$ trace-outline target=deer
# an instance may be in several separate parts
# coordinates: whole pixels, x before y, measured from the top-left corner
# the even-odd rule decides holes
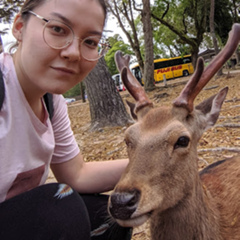
[[[115,61],[127,89],[137,103],[128,103],[135,122],[125,130],[125,139],[129,163],[109,198],[108,207],[109,214],[120,225],[124,227],[136,227],[148,221],[152,240],[240,240],[240,155],[218,161],[199,171],[198,166],[197,145],[203,133],[215,124],[219,116],[221,108],[228,91],[228,87],[223,88],[215,95],[194,106],[194,100],[207,83],[231,56],[238,45],[240,36],[240,24],[234,24],[229,34],[228,41],[222,50],[204,70],[204,62],[202,58],[198,59],[195,71],[177,98],[172,102],[172,106],[162,106],[154,108],[153,104],[142,87],[131,73],[129,66],[130,56],[122,54],[119,50],[115,55]]]

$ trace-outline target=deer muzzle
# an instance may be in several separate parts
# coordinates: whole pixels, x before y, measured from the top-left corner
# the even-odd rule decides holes
[[[133,227],[138,226],[142,224],[149,218],[150,214],[150,213],[143,214],[138,216],[138,214],[136,214],[141,195],[140,191],[136,189],[135,189],[128,192],[120,192],[116,191],[111,194],[109,201],[108,210],[111,215],[121,226],[126,227]]]

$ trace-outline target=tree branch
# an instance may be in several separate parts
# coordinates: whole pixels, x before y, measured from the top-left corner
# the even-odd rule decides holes
[[[180,38],[181,39],[190,45],[193,46],[197,47],[197,45],[196,41],[195,41],[187,36],[187,35],[183,33],[176,28],[172,25],[170,24],[166,21],[152,13],[151,14],[151,15],[154,19],[158,21],[167,27],[173,32],[179,36]]]
[[[228,147],[219,147],[215,148],[201,149],[199,149],[198,152],[213,152],[222,151],[226,151],[240,153],[240,148]]]
[[[167,6],[161,18],[162,20],[168,12],[170,7],[169,2],[164,1],[167,5]]]

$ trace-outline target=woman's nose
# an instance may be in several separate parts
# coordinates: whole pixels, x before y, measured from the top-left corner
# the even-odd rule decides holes
[[[82,57],[81,56],[81,41],[80,39],[75,37],[71,43],[71,44],[66,47],[67,48],[62,49],[61,53],[62,57],[66,58],[70,61],[80,61]]]

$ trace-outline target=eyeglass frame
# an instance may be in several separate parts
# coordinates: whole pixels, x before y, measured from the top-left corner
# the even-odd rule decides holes
[[[75,38],[80,42],[79,47],[81,47],[84,40],[94,38],[94,36],[89,36],[83,39],[80,38],[75,36],[75,34],[72,28],[67,24],[61,21],[54,19],[47,19],[34,12],[30,10],[23,13],[29,13],[41,20],[43,20],[45,23],[43,30],[43,38],[46,44],[50,47],[54,49],[63,49],[67,47],[73,42],[74,38]],[[45,27],[51,20],[54,21],[60,22],[60,23],[65,25],[66,26],[71,30],[72,34],[72,40],[67,42],[66,43],[63,47],[54,47],[49,44],[46,40],[44,36]],[[110,44],[104,38],[100,38],[99,44],[102,46],[106,46],[104,47],[102,47],[101,51],[102,55],[99,54],[98,58],[94,59],[89,59],[83,56],[80,51],[81,56],[86,60],[89,61],[96,61],[98,60],[106,54],[110,47]],[[104,41],[102,44],[101,41]]]

